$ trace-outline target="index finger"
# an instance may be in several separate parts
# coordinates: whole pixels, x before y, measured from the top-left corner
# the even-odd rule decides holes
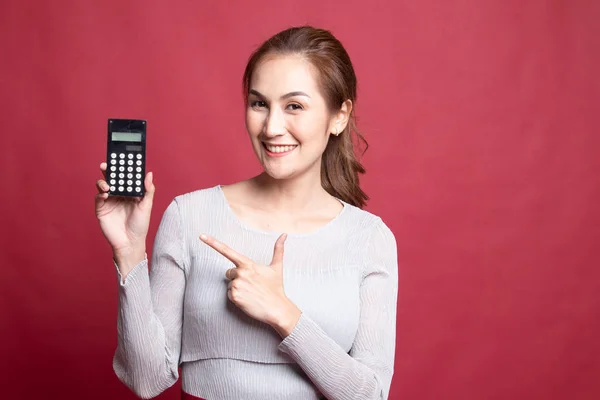
[[[237,268],[243,265],[253,263],[250,259],[237,252],[229,247],[223,243],[207,235],[202,234],[200,237],[201,240],[218,252],[235,264]]]

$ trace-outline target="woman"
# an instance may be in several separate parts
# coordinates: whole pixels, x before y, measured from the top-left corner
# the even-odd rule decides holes
[[[397,290],[397,258],[395,237],[380,218],[361,209],[367,197],[358,185],[358,174],[364,171],[353,152],[354,114],[356,80],[350,59],[342,46],[328,31],[307,27],[287,29],[266,41],[250,58],[244,76],[247,128],[254,150],[265,172],[239,183],[199,190],[176,197],[164,212],[155,240],[151,268],[148,274],[145,243],[155,189],[150,172],[145,178],[146,196],[139,202],[108,197],[106,180],[97,181],[96,212],[102,230],[113,249],[119,284],[118,342],[113,367],[119,379],[142,398],[153,398],[176,382],[181,364],[183,398],[228,399],[387,399],[393,373]]]

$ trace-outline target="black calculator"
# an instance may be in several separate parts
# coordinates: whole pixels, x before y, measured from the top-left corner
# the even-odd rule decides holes
[[[146,130],[147,124],[145,120],[127,119],[108,119],[107,161],[106,181],[109,185],[108,195],[112,196],[143,197],[145,192],[144,184],[144,180],[146,168]]]

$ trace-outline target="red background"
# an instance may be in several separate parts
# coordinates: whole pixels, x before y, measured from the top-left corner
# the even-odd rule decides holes
[[[600,399],[600,280],[598,248],[600,235],[599,134],[600,3],[592,1],[402,1],[286,2],[269,0],[260,2],[172,1],[3,1],[0,7],[0,96],[2,141],[0,163],[2,188],[1,371],[3,398],[134,399],[112,372],[111,362],[116,343],[116,279],[109,248],[99,230],[93,211],[94,182],[99,176],[98,164],[104,159],[107,117],[148,119],[148,160],[158,188],[151,228],[151,239],[167,203],[179,193],[245,178],[259,170],[245,132],[240,79],[249,53],[263,40],[283,28],[306,23],[331,29],[348,48],[359,78],[358,122],[372,145],[364,159],[368,172],[362,183],[372,199],[367,209],[383,217],[396,234],[401,268],[396,363],[391,399]],[[178,385],[159,398],[177,399]]]

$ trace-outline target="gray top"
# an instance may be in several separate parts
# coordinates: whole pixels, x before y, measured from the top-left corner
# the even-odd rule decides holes
[[[119,379],[142,398],[155,397],[176,382],[181,363],[182,389],[192,395],[209,399],[353,399],[387,399],[393,373],[396,331],[396,310],[398,283],[396,242],[393,234],[379,217],[346,203],[337,217],[316,231],[306,234],[289,234],[285,244],[283,275],[285,293],[303,313],[291,334],[283,340],[270,326],[249,317],[228,300],[225,272],[234,265],[199,239],[200,234],[207,233],[258,263],[268,265],[272,259],[274,244],[280,233],[260,231],[245,225],[230,209],[220,185],[178,196],[170,204],[163,215],[154,243],[150,269],[146,260],[136,265],[123,282],[119,273],[118,345],[114,358],[113,367]]]

